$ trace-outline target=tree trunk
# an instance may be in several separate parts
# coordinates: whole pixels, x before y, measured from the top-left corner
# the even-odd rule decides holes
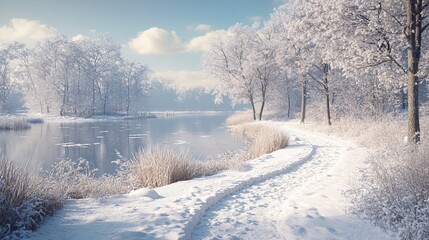
[[[265,98],[262,102],[260,111],[259,116],[259,121],[261,121],[262,120],[263,112],[265,104]]]
[[[324,86],[323,86],[325,91],[326,97],[326,104],[327,114],[328,124],[330,127],[331,123],[331,119],[330,106],[329,91],[328,78],[329,66],[328,64],[324,64],[323,71],[324,69]]]
[[[331,125],[331,120],[330,105],[329,93],[327,90],[326,97],[326,101],[327,111],[328,125]]]
[[[262,119],[263,111],[265,106],[266,96],[266,91],[267,87],[262,84],[262,89],[261,87],[262,95],[262,102],[259,115],[259,121],[263,120]]]
[[[290,118],[290,110],[291,106],[290,101],[290,95],[288,92],[287,97],[288,104],[287,109],[287,117]]]
[[[420,142],[419,108],[418,93],[418,75],[421,46],[421,17],[422,4],[421,0],[407,0],[407,31],[408,45],[407,49],[408,65],[407,73],[408,85],[408,143],[416,143]]]
[[[256,120],[256,110],[254,100],[252,95],[251,97],[250,95],[249,100],[251,104],[253,115],[253,120]]]
[[[303,123],[305,122],[306,106],[306,81],[304,77],[302,77],[301,86],[301,123]]]

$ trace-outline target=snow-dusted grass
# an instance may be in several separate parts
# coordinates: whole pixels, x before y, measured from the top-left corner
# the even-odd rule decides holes
[[[0,120],[0,131],[5,130],[22,130],[30,128],[30,124],[27,120],[26,118],[18,117],[1,117]]]
[[[158,148],[153,148],[139,151],[136,155],[131,170],[138,184],[145,187],[158,187],[184,180],[188,180],[202,175],[202,168],[198,163],[190,158],[188,154],[184,153],[180,153],[164,148],[165,149]]]
[[[127,162],[123,160],[118,160],[123,165],[118,166],[120,170],[114,175],[109,175],[107,174],[100,177],[96,177],[97,169],[91,169],[87,160],[82,159],[76,162],[69,160],[63,160],[55,164],[52,169],[45,173],[44,180],[45,178],[45,184],[51,188],[55,193],[65,199],[71,198],[76,199],[91,197],[100,197],[129,192],[134,188],[134,185],[128,170]]]
[[[343,118],[339,120],[333,121],[332,125],[328,126],[323,120],[306,122],[302,127],[310,130],[326,132],[344,138],[353,140],[361,146],[375,149],[385,146],[393,141],[403,140],[406,135],[406,127],[407,125],[406,120],[398,117],[386,116],[378,120],[369,118],[365,119]]]
[[[354,189],[348,192],[348,195],[354,204],[352,210],[359,215],[367,219],[373,223],[387,229],[397,232],[400,239],[429,239],[429,143],[423,143],[422,145],[410,146],[403,148],[393,145],[387,149],[372,156],[369,162],[369,166],[362,174],[357,185]]]
[[[373,155],[368,159],[366,167],[353,179],[352,189],[345,194],[352,205],[350,210],[374,224],[397,233],[399,239],[429,239],[429,138],[425,133],[429,122],[426,116],[421,118],[422,136],[422,144],[415,146],[408,146],[405,139],[407,127],[406,120],[400,116],[385,116],[381,119],[377,120],[368,119],[358,120],[350,118],[335,122],[331,127],[322,127],[322,123],[308,123],[303,125],[304,128],[324,131],[356,141],[360,145],[372,149]]]
[[[237,125],[231,127],[232,132],[239,135],[243,136],[250,141],[250,148],[247,153],[248,155],[248,159],[252,159],[277,150],[287,147],[289,144],[289,136],[284,130],[278,129],[272,126],[258,122],[248,123]]]
[[[236,113],[232,115],[226,119],[226,123],[229,127],[230,126],[238,125],[254,121],[252,113],[249,111],[245,111],[247,112],[242,112]]]
[[[46,215],[50,214],[61,206],[63,202],[61,198],[57,195],[39,179],[28,175],[22,168],[18,167],[11,161],[2,157],[0,160],[0,239],[12,239],[19,238],[24,232],[32,230],[38,227],[40,223]]]
[[[166,148],[156,147],[139,151],[132,162],[130,169],[133,176],[133,179],[139,187],[159,187],[180,181],[189,180],[198,177],[211,175],[223,170],[239,167],[240,163],[234,160],[223,158],[217,158],[205,161],[193,160],[187,153],[179,152]]]

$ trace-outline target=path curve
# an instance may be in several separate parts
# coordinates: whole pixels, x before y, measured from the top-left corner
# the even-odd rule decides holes
[[[345,202],[334,202],[341,198],[341,190],[347,187],[346,181],[334,182],[329,179],[343,170],[347,155],[356,150],[352,144],[320,134],[311,133],[304,130],[300,130],[296,124],[275,123],[275,125],[288,131],[295,139],[303,144],[313,146],[314,152],[307,161],[294,167],[291,171],[251,186],[228,196],[208,210],[199,223],[192,234],[191,239],[347,239],[361,239],[363,233],[353,230],[353,228],[360,230],[369,229],[364,239],[386,239],[391,238],[380,230],[372,227],[352,216],[346,216],[344,210]],[[361,150],[357,150],[360,155],[362,161],[365,157]],[[349,173],[343,172],[344,176],[351,174],[353,170]],[[340,223],[337,219],[346,219]],[[325,217],[321,212],[326,213]]]

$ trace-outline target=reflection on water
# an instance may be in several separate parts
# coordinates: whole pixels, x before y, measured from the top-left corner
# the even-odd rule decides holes
[[[51,122],[32,126],[31,130],[0,132],[0,148],[4,155],[21,164],[25,164],[30,171],[35,171],[40,168],[47,169],[55,162],[61,159],[76,159],[83,158],[89,160],[92,167],[99,169],[99,173],[113,173],[116,166],[110,162],[117,159],[117,151],[126,158],[131,158],[140,149],[155,145],[164,146],[188,152],[195,158],[200,159],[237,149],[242,145],[242,141],[234,138],[227,132],[224,124],[227,114],[219,114],[217,115],[189,115],[167,118],[109,121],[83,122]]]

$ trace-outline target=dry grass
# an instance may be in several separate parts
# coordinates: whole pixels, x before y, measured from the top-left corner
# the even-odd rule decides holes
[[[0,131],[11,130],[15,130],[15,131],[19,130],[23,130],[27,129],[31,127],[29,121],[28,123],[27,119],[20,117],[1,117],[0,120]]]
[[[0,160],[0,238],[3,239],[7,237],[14,239],[20,236],[22,232],[33,230],[38,227],[40,223],[46,215],[50,214],[57,209],[62,206],[63,201],[57,196],[39,179],[28,175],[22,168],[18,167],[11,161],[3,157]]]
[[[96,177],[97,169],[91,169],[88,160],[80,159],[79,161],[63,160],[57,163],[48,171],[44,174],[45,183],[52,191],[62,198],[66,199],[70,198],[74,199],[78,199],[90,197],[100,197],[129,192],[135,188],[132,182],[128,169],[127,162],[123,160],[116,175],[110,175],[106,174],[100,177]]]
[[[227,118],[226,123],[229,126],[233,126],[251,122],[254,121],[252,112],[248,111],[244,112],[240,112],[233,115]]]
[[[219,156],[215,158],[204,161],[192,159],[188,154],[174,151],[166,148],[156,147],[139,151],[132,162],[130,168],[133,180],[138,187],[159,187],[180,181],[189,180],[198,177],[212,175],[220,171],[231,169],[240,169],[242,162],[236,159],[230,157],[235,154],[227,154]]]
[[[187,180],[203,175],[201,163],[191,159],[188,154],[175,152],[166,148],[162,149],[157,147],[139,151],[136,155],[131,168],[134,177],[138,184],[144,187],[158,187],[170,184],[178,181]]]
[[[243,124],[231,127],[232,132],[248,139],[251,145],[248,151],[248,159],[252,159],[275,151],[287,147],[289,144],[289,135],[285,132],[281,130],[267,125],[263,123],[256,122],[252,123]]]

